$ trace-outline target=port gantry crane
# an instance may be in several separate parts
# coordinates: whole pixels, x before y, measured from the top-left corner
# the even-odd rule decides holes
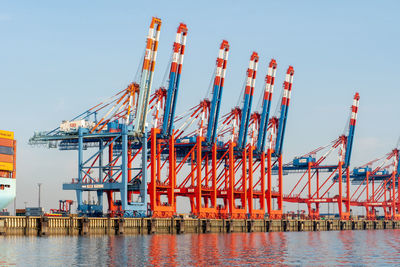
[[[216,172],[217,158],[217,154],[223,153],[217,150],[216,131],[218,124],[220,108],[229,51],[229,43],[223,40],[220,46],[219,53],[217,58],[212,95],[212,100],[205,99],[183,116],[178,116],[174,122],[179,122],[186,118],[177,130],[173,131],[168,142],[163,147],[160,141],[154,141],[157,137],[153,129],[151,148],[151,155],[152,177],[150,185],[153,191],[159,198],[150,200],[154,217],[170,217],[176,213],[176,197],[187,197],[190,201],[191,213],[201,218],[218,218],[216,186],[217,176]],[[197,120],[199,128],[191,132],[190,126],[194,124]],[[168,173],[163,174],[162,170],[168,168]],[[161,200],[161,197],[167,195],[167,199]],[[163,154],[168,154],[163,161]],[[189,168],[184,164],[189,162]]]
[[[177,116],[176,121],[180,121],[185,117],[187,118],[173,134],[177,136],[162,144],[161,140],[152,143],[152,162],[156,162],[151,177],[151,190],[159,197],[150,201],[154,217],[169,217],[176,213],[176,197],[186,197],[190,199],[191,213],[200,218],[245,218],[249,215],[253,218],[263,218],[265,214],[265,154],[260,147],[255,155],[260,155],[258,159],[253,157],[254,146],[249,149],[247,142],[247,134],[244,129],[249,129],[251,105],[255,82],[258,59],[257,53],[252,53],[247,74],[243,105],[242,109],[237,107],[222,119],[221,129],[231,126],[228,130],[218,130],[219,110],[225,76],[229,47],[228,42],[223,41],[220,48],[212,93],[212,100],[204,99],[184,116]],[[268,120],[270,105],[276,70],[276,63],[273,59],[270,64],[265,88],[263,108],[263,120],[264,126]],[[289,67],[287,74],[287,78],[284,84],[284,94],[281,105],[288,105],[289,103],[293,72],[293,68]],[[253,185],[253,161],[256,159],[258,163],[255,170],[262,165],[260,178],[257,183]],[[221,138],[228,132],[233,133],[225,143]],[[253,208],[253,199],[259,200],[260,209]],[[287,115],[287,108],[282,108],[282,124]],[[198,128],[193,131],[187,129],[197,121]],[[265,132],[260,132],[260,136],[266,136],[267,127],[263,127]],[[243,122],[242,132],[236,130]],[[243,113],[247,113],[248,122],[244,119]],[[265,144],[265,137],[263,142],[259,142],[261,147]],[[185,163],[189,163],[190,168],[185,168]],[[164,168],[168,169],[168,173],[162,172]],[[261,190],[253,190],[258,186]],[[274,125],[278,129],[278,122]],[[281,133],[285,130],[282,126]],[[166,196],[162,201],[162,196]]]
[[[230,46],[226,40],[222,41],[217,59],[211,101],[207,97],[181,117],[175,115],[188,28],[183,23],[179,25],[174,43],[167,88],[161,87],[151,94],[161,23],[161,19],[153,18],[149,30],[139,83],[133,82],[112,97],[98,104],[68,121],[63,121],[59,127],[51,131],[36,133],[30,140],[30,144],[46,144],[53,148],[78,151],[78,176],[69,183],[64,183],[63,189],[76,191],[79,214],[90,216],[100,215],[103,211],[103,193],[107,196],[109,214],[113,216],[145,216],[149,206],[152,217],[170,217],[176,214],[177,197],[189,198],[192,215],[202,218],[264,218],[266,205],[271,218],[282,218],[282,147],[291,93],[294,70],[290,65],[287,71],[280,108],[280,116],[269,119],[269,115],[277,65],[273,59],[269,65],[263,97],[262,113],[251,113],[257,68],[259,58],[256,52],[252,53],[247,73],[243,104],[221,119],[220,128],[218,126],[222,95]],[[271,178],[273,167],[277,164],[279,168],[279,192],[273,192]],[[97,201],[83,201],[83,192],[93,192],[97,194]],[[151,112],[153,116],[153,124],[148,135],[147,118]],[[278,210],[271,210],[272,199],[278,199]],[[147,174],[149,169],[151,174],[148,182]],[[256,199],[259,203],[257,209],[254,203]],[[264,185],[267,177],[268,188]],[[193,127],[197,121],[198,127]]]
[[[287,70],[285,80],[283,84],[283,92],[281,101],[279,117],[275,116],[269,119],[269,115],[277,65],[275,60],[271,60],[268,69],[263,95],[263,106],[261,115],[257,112],[250,115],[250,122],[246,122],[243,115],[242,109],[235,107],[231,112],[224,116],[220,136],[230,133],[230,144],[238,140],[238,145],[233,149],[231,154],[236,157],[238,162],[234,168],[234,172],[242,173],[242,175],[238,180],[234,182],[234,193],[233,198],[234,202],[239,202],[246,207],[246,198],[248,205],[248,216],[251,218],[263,218],[265,215],[265,201],[267,204],[269,218],[278,219],[282,217],[283,204],[282,199],[282,147],[289,106],[290,102],[294,71],[291,65]],[[240,136],[241,132],[237,130],[242,122],[246,128],[252,129],[249,134],[251,142],[247,143],[247,139]],[[277,170],[278,177],[277,192],[273,191],[272,181],[273,167]],[[248,97],[245,90],[243,107],[247,109],[252,96],[251,91]],[[232,217],[236,218],[244,216],[243,208],[236,210],[237,214]],[[267,152],[265,154],[265,146],[267,139],[267,131],[269,131]],[[278,206],[274,211],[272,203],[276,198]],[[279,142],[276,136],[280,137]],[[252,110],[248,110],[249,115]],[[231,124],[231,128],[226,126]]]
[[[302,156],[295,158],[292,163],[286,164],[283,168],[286,174],[291,173],[298,173],[302,174],[288,195],[284,195],[284,201],[295,203],[303,203],[307,204],[310,219],[319,219],[319,207],[321,203],[337,203],[338,207],[339,215],[342,220],[348,220],[350,217],[350,185],[349,181],[350,177],[349,170],[352,146],[357,117],[359,102],[359,94],[355,93],[350,113],[350,119],[348,125],[348,133],[340,136],[327,145],[318,148]],[[338,160],[337,164],[323,164],[330,154],[336,150],[338,151]],[[338,194],[332,197],[327,195],[336,183],[338,183]],[[342,188],[343,174],[346,178],[347,185],[346,192],[346,197],[343,196]],[[329,173],[329,176],[320,184],[320,173]],[[326,152],[317,159],[316,154]],[[343,212],[343,202],[347,210]],[[333,179],[336,173],[337,179]],[[314,187],[312,184],[314,181]]]
[[[230,217],[240,219],[246,218],[248,211],[247,206],[248,198],[247,196],[248,192],[247,187],[250,186],[248,183],[249,166],[247,166],[248,161],[252,165],[252,160],[248,156],[247,139],[253,99],[259,57],[257,53],[253,52],[250,58],[249,66],[247,70],[246,85],[245,83],[243,104],[242,108],[237,112],[238,108],[236,108],[231,112],[235,115],[239,114],[239,118],[234,118],[233,123],[239,123],[239,130],[237,138],[232,133],[232,138],[228,142],[229,156],[229,179],[225,186],[221,188],[223,191],[227,191],[226,200],[228,203]],[[238,126],[234,124],[232,126],[233,132]]]
[[[400,216],[399,212],[400,208],[400,193],[398,187],[400,166],[398,165],[400,153],[399,153],[398,144],[395,149],[380,158],[375,159],[359,167],[354,168],[350,174],[351,182],[358,185],[351,197],[351,206],[363,206],[366,210],[366,218],[369,220],[376,220],[376,208],[383,208],[385,219],[392,220],[400,220]],[[372,168],[375,164],[376,167]],[[378,182],[377,186],[374,185]],[[370,189],[370,183],[371,185],[371,192]]]
[[[270,146],[267,150],[267,186],[268,188],[266,197],[269,216],[272,219],[281,219],[283,212],[283,153],[283,142],[285,134],[289,107],[291,96],[293,81],[294,70],[292,66],[289,66],[286,72],[285,80],[283,84],[283,93],[280,107],[279,118],[275,116],[271,118],[270,140],[269,141]],[[278,191],[272,191],[273,187],[272,184],[272,172],[274,168],[277,169],[278,175]],[[277,209],[273,210],[273,199],[277,199]],[[274,163],[271,162],[274,157]]]
[[[268,66],[267,74],[265,78],[265,84],[262,99],[262,113],[255,111],[251,116],[250,126],[249,127],[252,131],[250,134],[251,139],[248,148],[249,166],[248,177],[249,182],[248,195],[248,207],[250,218],[255,219],[264,218],[266,211],[266,187],[265,183],[266,169],[265,145],[268,128],[268,124],[272,98],[277,66],[276,60],[272,59]],[[272,166],[268,166],[269,170]],[[273,211],[268,210],[269,213]]]
[[[145,216],[147,211],[147,141],[146,120],[150,93],[153,77],[161,26],[161,19],[153,17],[150,25],[142,67],[140,82],[129,84],[126,89],[122,90],[112,97],[98,104],[81,114],[68,121],[63,121],[59,127],[51,131],[36,133],[30,140],[30,144],[47,144],[51,147],[57,147],[61,150],[78,150],[78,173],[77,178],[63,185],[63,189],[76,191],[78,207],[78,213],[88,215],[99,215],[103,213],[103,192],[107,195],[109,212],[113,215],[138,216]],[[83,191],[91,191],[97,193],[97,199],[96,203],[83,201]],[[114,199],[115,193],[120,193],[120,200]],[[108,153],[108,159],[103,155]],[[138,169],[134,166],[141,165]]]
[[[176,213],[176,198],[174,194],[176,181],[176,167],[175,144],[174,123],[176,107],[182,69],[188,29],[186,25],[181,23],[178,28],[175,42],[173,48],[173,53],[171,62],[168,86],[166,93],[161,93],[165,90],[161,88],[157,90],[152,99],[154,103],[153,107],[156,107],[154,119],[154,124],[151,130],[150,143],[150,181],[149,185],[150,207],[153,216],[158,217],[170,217]],[[164,113],[159,118],[159,113],[160,103],[164,103]],[[162,201],[162,196],[166,196],[168,201]],[[157,122],[160,118],[162,122],[159,127]],[[168,157],[161,157],[167,153]],[[168,167],[168,172],[165,171]]]

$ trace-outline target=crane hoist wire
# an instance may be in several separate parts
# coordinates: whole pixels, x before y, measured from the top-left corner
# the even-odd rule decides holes
[[[214,78],[215,80],[216,69],[217,67],[215,66],[211,76],[207,91],[206,90],[205,98],[209,98],[210,99],[212,98],[210,93],[213,86]]]
[[[274,117],[278,118],[279,120],[280,116],[280,111],[282,107],[282,103],[280,102],[279,101],[275,108]],[[285,90],[281,90],[280,96],[279,99],[282,99],[284,91]]]
[[[138,66],[136,73],[133,80],[137,83],[139,84],[140,78],[141,80],[142,70],[142,65],[143,64],[139,63]],[[143,62],[144,60],[145,53],[145,49],[144,48],[140,61],[138,62]]]
[[[162,87],[167,88],[168,86],[170,76],[169,78],[168,74],[170,73],[170,68],[172,61],[172,57],[174,52],[173,49],[170,53],[169,59],[166,69],[165,67],[165,72],[161,83]]]
[[[346,120],[345,126],[343,131],[343,135],[348,136],[349,134],[349,123],[351,118],[352,110],[351,108],[350,108],[347,121]]]
[[[258,100],[256,107],[257,108],[254,110],[259,111],[262,109],[262,103],[264,99],[264,92],[265,94],[264,90],[261,90],[259,99]]]
[[[237,102],[236,106],[241,106],[239,105],[244,103],[244,94],[246,85],[246,81],[247,77],[243,82],[241,91]]]

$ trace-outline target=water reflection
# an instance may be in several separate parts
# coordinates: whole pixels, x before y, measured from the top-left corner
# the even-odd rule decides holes
[[[284,233],[248,233],[212,234],[154,235],[71,237],[66,236],[41,238],[33,237],[0,237],[0,266],[14,265],[41,266],[140,266],[179,265],[183,266],[194,265],[216,265],[220,266],[259,265],[377,265],[399,264],[400,256],[400,230],[394,230],[373,231],[302,232]]]

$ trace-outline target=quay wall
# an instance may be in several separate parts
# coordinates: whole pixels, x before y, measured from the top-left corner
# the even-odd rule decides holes
[[[75,217],[38,217],[8,216],[6,217],[0,217],[0,235],[36,235],[40,236],[55,235],[114,235],[147,234],[172,234],[195,233],[223,233],[246,232],[279,232],[308,231],[329,231],[352,230],[395,229],[400,229],[400,221],[382,220],[351,220],[347,221],[337,220],[286,220],[271,220],[267,219],[261,220],[255,220],[245,219],[241,220],[221,219],[161,218],[97,218]]]

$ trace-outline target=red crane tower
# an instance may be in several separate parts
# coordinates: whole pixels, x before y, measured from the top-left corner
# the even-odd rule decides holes
[[[326,203],[333,202],[338,204],[339,215],[341,219],[346,220],[350,218],[350,185],[349,166],[353,139],[357,116],[359,101],[359,95],[357,92],[354,96],[349,124],[349,130],[347,134],[341,136],[327,145],[316,149],[300,157],[296,157],[291,164],[285,164],[284,169],[289,173],[294,173],[299,172],[303,174],[292,189],[289,194],[284,197],[284,201],[295,203],[303,203],[307,204],[310,219],[319,219],[319,207],[320,203]],[[338,151],[338,164],[323,164],[328,157],[334,150]],[[346,198],[343,197],[342,186],[343,172],[345,173],[347,185],[347,191]],[[338,195],[331,197],[327,195],[336,183],[338,183]],[[324,172],[330,173],[328,177],[320,183],[320,174]],[[325,151],[329,147],[328,151],[317,159],[315,155],[319,152]],[[342,208],[343,203],[345,204],[346,212]],[[305,181],[302,180],[306,177]],[[314,187],[312,184],[314,181]]]

